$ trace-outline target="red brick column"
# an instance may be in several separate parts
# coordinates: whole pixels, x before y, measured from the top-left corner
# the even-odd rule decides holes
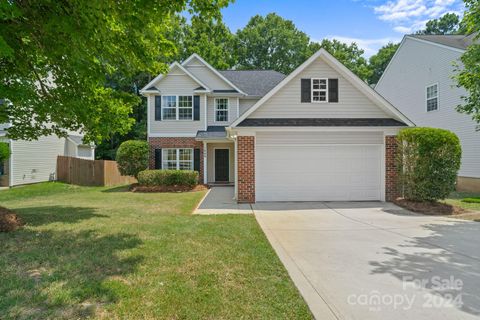
[[[155,169],[155,149],[162,148],[187,148],[200,149],[200,163],[199,182],[203,184],[204,165],[203,148],[203,144],[201,141],[197,141],[192,137],[150,137],[149,140],[150,152],[149,165],[150,169]]]
[[[392,201],[399,197],[400,193],[398,189],[397,170],[396,163],[397,145],[397,141],[396,136],[385,136],[385,197],[386,201]]]
[[[238,197],[237,201],[240,203],[255,203],[255,137],[251,136],[239,136],[237,141],[238,181],[237,180],[238,188]]]

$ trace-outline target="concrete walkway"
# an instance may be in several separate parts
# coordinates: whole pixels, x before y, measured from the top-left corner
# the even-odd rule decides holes
[[[257,220],[317,319],[480,319],[480,223],[439,217],[416,215],[390,204],[377,202],[365,203],[258,203],[253,206]]]
[[[252,207],[248,204],[237,204],[234,198],[234,187],[230,186],[217,186],[210,189],[207,194],[193,214],[253,214]]]

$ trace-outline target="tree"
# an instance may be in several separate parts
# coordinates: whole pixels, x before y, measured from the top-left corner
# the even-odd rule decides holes
[[[10,157],[10,149],[9,144],[4,142],[0,142],[0,164],[2,163]]]
[[[367,80],[370,76],[371,72],[368,66],[367,60],[363,56],[364,50],[360,49],[356,43],[347,44],[339,41],[335,39],[331,40],[325,38],[317,47],[313,42],[310,46],[310,50],[314,52],[318,50],[319,48],[323,48],[331,54],[338,60],[363,80]]]
[[[463,99],[464,103],[457,107],[457,111],[467,114],[472,116],[473,120],[480,124],[480,44],[478,43],[480,32],[480,0],[465,0],[466,11],[463,20],[466,30],[470,36],[475,38],[477,41],[468,47],[465,53],[461,56],[462,68],[458,67],[456,78],[458,85],[465,88],[468,94]]]
[[[417,34],[435,34],[439,35],[450,34],[463,34],[464,30],[460,23],[459,16],[453,13],[447,13],[438,19],[434,19],[430,20],[426,23],[426,28],[417,32]]]
[[[176,54],[175,45],[166,37],[172,26],[172,16],[186,10],[200,14],[207,19],[220,16],[219,9],[227,5],[229,0],[207,1],[203,0],[127,1],[104,0],[100,1],[85,1],[77,0],[60,2],[47,0],[23,1],[0,1],[0,97],[9,101],[0,111],[0,123],[9,122],[13,125],[8,130],[8,135],[14,139],[35,139],[42,135],[54,134],[65,136],[68,130],[82,130],[87,141],[98,141],[112,136],[114,132],[123,134],[129,131],[135,121],[130,117],[133,106],[139,104],[139,98],[134,94],[117,90],[106,85],[108,77],[115,75],[122,78],[129,78],[143,72],[154,74],[166,71],[168,61]]]
[[[302,63],[311,55],[310,46],[310,38],[303,32],[298,30],[292,21],[283,18],[274,13],[270,13],[264,17],[259,15],[252,17],[246,26],[238,31],[236,35],[236,43],[238,58],[238,69],[272,69],[287,74],[291,72]]]
[[[368,79],[369,84],[376,84],[379,80],[383,73],[399,46],[399,44],[388,43],[388,44],[384,46],[374,55],[370,57],[369,62],[369,67],[371,71],[370,77]]]
[[[118,164],[118,168],[121,174],[124,175],[133,176],[137,178],[140,171],[146,170],[148,168],[149,158],[149,146],[147,141],[134,140],[130,140],[122,143],[118,149],[116,156],[116,160]]]

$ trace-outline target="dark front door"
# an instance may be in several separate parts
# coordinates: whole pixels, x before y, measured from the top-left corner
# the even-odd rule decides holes
[[[215,181],[218,182],[228,182],[229,180],[229,149],[215,149]]]

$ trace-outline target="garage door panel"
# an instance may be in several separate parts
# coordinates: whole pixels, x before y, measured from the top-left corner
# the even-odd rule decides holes
[[[294,146],[268,145],[268,141],[260,141],[256,151],[256,195],[257,201],[336,201],[381,200],[381,145],[328,145]]]

